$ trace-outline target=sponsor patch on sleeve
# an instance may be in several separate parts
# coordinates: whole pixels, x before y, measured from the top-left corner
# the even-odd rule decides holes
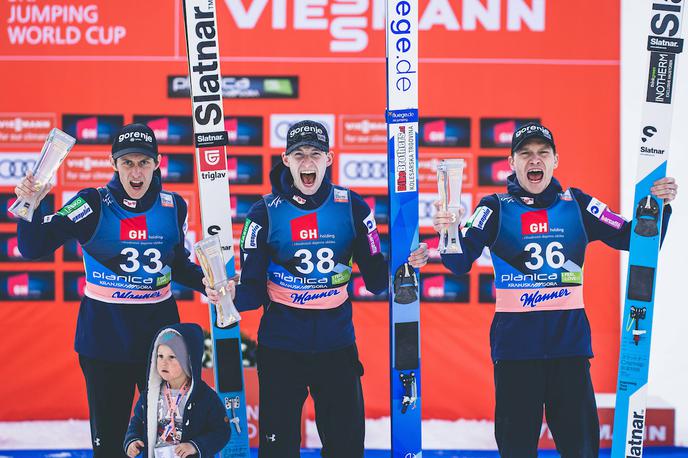
[[[377,228],[375,219],[373,211],[372,210],[369,214],[363,221],[367,229],[368,233],[370,233],[376,229]]]
[[[61,216],[65,216],[75,223],[83,219],[87,216],[93,213],[93,211],[89,204],[81,197],[77,197],[75,200],[67,204],[59,210],[56,214]]]
[[[479,206],[468,220],[465,226],[467,228],[471,228],[471,227],[483,230],[487,222],[491,216],[493,212],[489,207],[483,206]]]
[[[381,247],[379,235],[378,231],[375,228],[373,231],[368,233],[367,236],[369,245],[369,249],[371,256],[377,254],[381,252]]]
[[[587,211],[604,223],[618,230],[627,222],[622,216],[611,211],[606,204],[593,197],[587,207]]]
[[[604,211],[607,207],[607,205],[593,197],[587,207],[586,210],[594,216],[599,219]]]
[[[604,223],[616,229],[621,229],[623,225],[627,222],[622,216],[617,214],[606,208],[602,213],[599,219]]]
[[[335,188],[334,191],[334,200],[335,202],[344,203],[348,202],[348,193],[347,191],[343,189],[339,189]]]
[[[253,249],[257,248],[257,237],[259,232],[262,228],[262,226],[251,220],[247,218],[244,225],[241,236],[240,241],[240,246],[244,249]]]
[[[168,207],[173,208],[174,206],[174,199],[172,195],[171,194],[160,192],[161,203],[163,207]]]

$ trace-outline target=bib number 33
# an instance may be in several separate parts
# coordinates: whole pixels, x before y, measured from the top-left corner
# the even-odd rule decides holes
[[[122,250],[120,254],[127,259],[119,265],[120,269],[125,272],[129,273],[138,271],[143,263],[143,270],[148,273],[153,274],[160,272],[164,264],[160,261],[161,255],[160,251],[154,248],[147,249],[141,254],[136,248],[128,247]]]

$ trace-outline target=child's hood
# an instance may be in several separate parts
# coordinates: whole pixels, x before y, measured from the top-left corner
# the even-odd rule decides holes
[[[154,340],[151,348],[149,366],[149,382],[156,380],[157,370],[156,362],[157,354],[157,348],[164,335],[168,333],[175,333],[181,336],[185,343],[189,357],[192,376],[192,379],[196,381],[201,380],[202,361],[204,350],[204,338],[202,328],[198,325],[194,323],[180,323],[167,326],[159,330]]]

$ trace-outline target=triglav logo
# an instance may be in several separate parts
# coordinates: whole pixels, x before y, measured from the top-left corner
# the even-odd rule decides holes
[[[225,147],[210,147],[208,148],[200,148],[199,151],[201,178],[204,179],[213,181],[216,179],[221,179],[227,177],[227,167]]]
[[[209,166],[214,166],[218,164],[220,160],[221,154],[220,155],[220,150],[216,149],[209,149],[204,151],[204,153],[205,163]]]

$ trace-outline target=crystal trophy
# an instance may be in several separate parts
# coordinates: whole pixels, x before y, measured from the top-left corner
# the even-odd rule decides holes
[[[33,175],[37,185],[37,193],[31,198],[19,197],[8,210],[17,217],[27,221],[31,222],[34,212],[40,201],[44,197],[46,188],[55,175],[59,167],[76,142],[74,138],[59,129],[53,128],[50,132],[42,148],[41,154],[33,170]]]
[[[440,210],[452,212],[452,221],[447,229],[441,229],[438,249],[440,253],[463,253],[459,241],[459,234],[460,222],[458,217],[461,204],[461,192],[463,173],[465,162],[463,159],[444,159],[439,162],[437,169],[438,175],[438,188],[441,205]]]
[[[210,287],[219,292],[220,296],[219,302],[215,304],[216,308],[216,325],[220,328],[225,328],[238,322],[241,318],[239,313],[235,307],[229,291],[228,284],[229,282],[220,239],[219,235],[216,234],[205,238],[194,245],[195,252],[205,276],[210,283]]]

